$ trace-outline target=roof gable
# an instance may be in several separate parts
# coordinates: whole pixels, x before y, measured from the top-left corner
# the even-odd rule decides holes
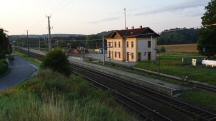
[[[148,27],[144,28],[132,29],[123,30],[119,30],[115,31],[108,36],[107,38],[113,38],[117,37],[118,34],[121,38],[127,37],[128,38],[139,38],[154,37],[159,37],[159,35],[151,29]]]

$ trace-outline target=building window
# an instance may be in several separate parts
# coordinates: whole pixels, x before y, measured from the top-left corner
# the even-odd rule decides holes
[[[109,55],[108,58],[111,58],[111,51],[109,51]]]
[[[148,41],[148,48],[151,48],[151,41]]]
[[[108,48],[112,48],[112,42],[108,42]]]
[[[121,47],[121,43],[119,41],[118,45],[119,43],[119,49]]]
[[[116,41],[114,44],[115,48],[116,46]]]
[[[131,42],[131,46],[133,49],[134,45],[134,42]]]
[[[117,52],[115,52],[115,59],[117,56]]]
[[[127,40],[127,49],[129,46],[129,42]]]
[[[134,57],[134,53],[131,53],[131,58],[133,61]]]
[[[121,58],[121,52],[119,52],[119,58]]]

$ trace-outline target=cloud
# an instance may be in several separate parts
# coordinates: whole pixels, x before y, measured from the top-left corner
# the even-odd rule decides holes
[[[202,0],[194,0],[180,4],[171,6],[168,6],[166,7],[153,10],[144,12],[136,13],[135,16],[149,15],[161,13],[168,12],[170,12],[182,10],[195,8],[203,6],[204,6],[209,2]]]
[[[95,24],[106,22],[118,20],[121,18],[119,17],[111,17],[107,18],[104,18],[100,20],[95,21],[91,21],[88,23]]]

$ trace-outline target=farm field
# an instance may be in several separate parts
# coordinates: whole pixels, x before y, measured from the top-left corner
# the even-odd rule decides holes
[[[168,74],[176,76],[183,77],[183,78],[187,76],[188,78],[189,79],[202,82],[206,82],[207,83],[216,85],[216,69],[214,68],[208,68],[201,65],[201,62],[205,57],[198,54],[194,49],[195,48],[194,46],[196,45],[166,45],[168,46],[164,46],[167,50],[167,52],[160,55],[160,56],[157,61],[158,62],[151,62],[147,61],[143,62],[139,62],[136,66],[136,67],[154,71],[159,71],[162,73]],[[197,67],[193,67],[192,64],[192,59],[197,59],[197,63],[198,65]],[[160,61],[160,66],[159,63],[159,59]],[[182,63],[182,59],[184,60]]]
[[[180,44],[178,45],[161,45],[158,47],[165,47],[166,51],[166,53],[192,53],[197,54],[198,52],[197,48],[197,44]]]

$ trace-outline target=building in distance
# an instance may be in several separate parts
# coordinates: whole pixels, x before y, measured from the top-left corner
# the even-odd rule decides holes
[[[156,47],[157,49],[157,38],[160,36],[150,28],[148,27],[144,27],[144,29],[141,25],[140,28],[136,28],[132,27],[131,29],[119,30],[113,31],[111,34],[107,36],[106,41],[107,39],[107,57],[111,59],[111,60],[128,62],[132,62],[145,61],[149,60],[150,61],[154,61],[156,60],[157,52]]]

